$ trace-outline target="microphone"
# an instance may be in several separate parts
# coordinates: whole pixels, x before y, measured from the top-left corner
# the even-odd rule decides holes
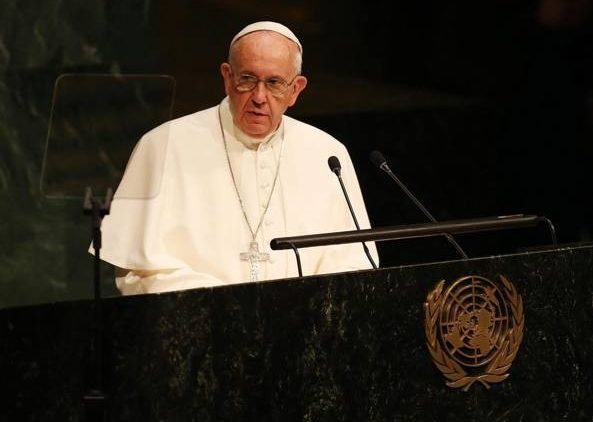
[[[328,160],[328,164],[331,171],[336,174],[351,214],[355,225],[357,230],[360,230],[360,227],[356,217],[348,195],[341,176],[341,165],[338,158],[335,156],[330,156]],[[363,248],[366,255],[368,259],[371,264],[373,269],[377,269],[377,266],[372,258],[367,246],[364,242],[362,242]]]
[[[437,221],[430,213],[408,189],[392,171],[387,163],[387,161],[381,152],[375,150],[370,153],[370,159],[372,163],[391,177],[412,201],[423,213],[430,221],[436,223]],[[469,257],[451,235],[445,232],[444,235],[447,239],[457,251],[462,258],[466,259]]]

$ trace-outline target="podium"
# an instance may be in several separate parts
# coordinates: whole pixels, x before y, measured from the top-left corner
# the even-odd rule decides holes
[[[428,421],[461,420],[591,421],[593,414],[593,247],[585,245],[542,251],[281,280],[159,294],[104,299],[103,375],[107,421],[210,421],[233,420],[283,421]],[[0,310],[0,371],[4,387],[0,405],[0,420],[83,420],[83,396],[92,371],[86,357],[91,340],[92,301],[79,301]],[[440,280],[451,282],[469,274],[495,280],[502,275],[514,284],[523,301],[524,327],[522,340],[506,379],[488,387],[476,382],[466,391],[448,386],[427,348],[424,302]]]

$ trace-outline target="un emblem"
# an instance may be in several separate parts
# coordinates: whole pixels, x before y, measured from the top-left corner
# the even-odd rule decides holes
[[[490,384],[500,382],[508,377],[508,371],[516,355],[523,337],[524,320],[522,299],[511,282],[501,275],[499,284],[482,277],[473,275],[460,278],[445,290],[445,280],[440,281],[428,295],[424,304],[427,345],[436,366],[448,380],[446,384],[453,388],[462,388],[465,392],[476,382],[483,384],[486,388],[490,388]]]

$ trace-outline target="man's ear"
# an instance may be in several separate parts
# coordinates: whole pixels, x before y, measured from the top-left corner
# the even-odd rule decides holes
[[[292,87],[290,91],[289,107],[293,106],[296,102],[301,92],[306,88],[308,81],[306,77],[298,74],[293,82]]]
[[[225,89],[226,96],[230,94],[229,93],[232,88],[232,73],[231,68],[229,63],[224,62],[220,66],[220,72],[223,78]]]

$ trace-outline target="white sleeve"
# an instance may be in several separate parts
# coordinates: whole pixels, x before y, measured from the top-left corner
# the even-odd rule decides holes
[[[198,288],[211,287],[224,284],[221,280],[207,274],[195,272],[188,268],[175,269],[171,270],[129,270],[120,268],[116,268],[116,277],[115,281],[118,289],[123,295],[130,295],[152,293],[161,293],[165,292]]]

